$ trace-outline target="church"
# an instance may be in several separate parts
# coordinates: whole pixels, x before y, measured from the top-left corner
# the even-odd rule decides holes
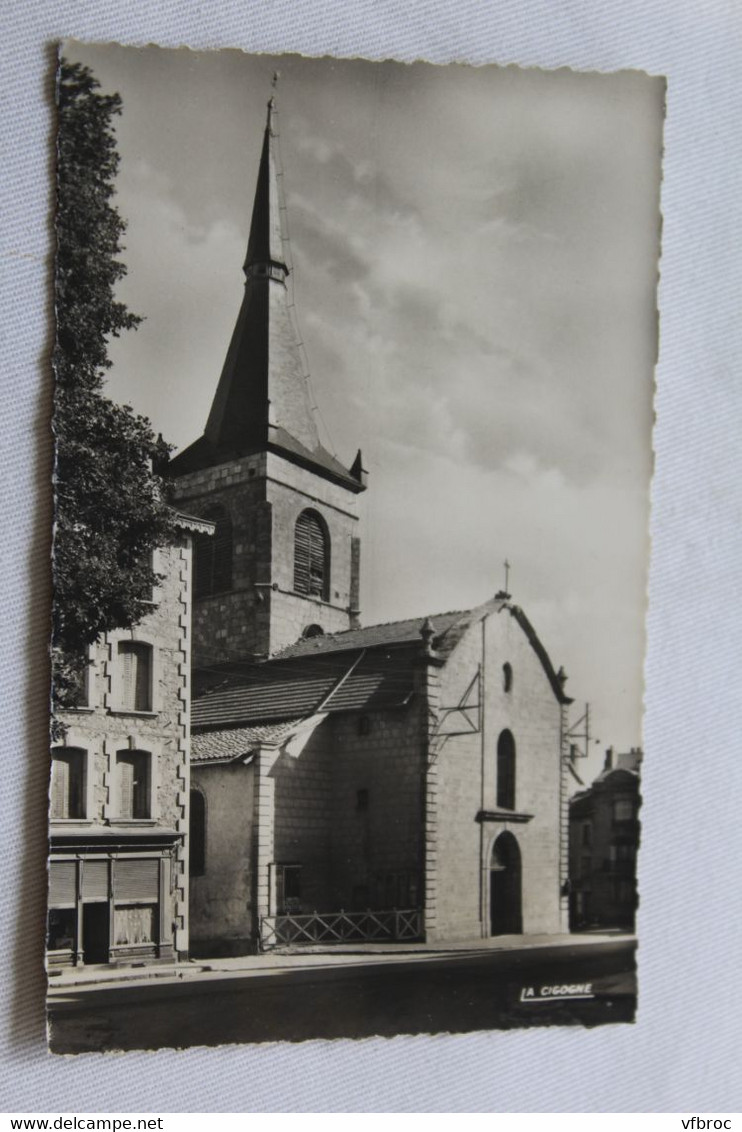
[[[195,535],[192,648],[193,675],[190,816],[190,955],[239,954],[289,944],[384,940],[473,940],[517,933],[557,933],[567,930],[567,766],[565,674],[556,670],[528,618],[504,590],[476,606],[385,624],[362,627],[360,604],[361,539],[357,501],[368,485],[360,451],[347,468],[320,445],[289,302],[272,98],[263,140],[244,270],[244,295],[203,435],[169,462],[173,506],[210,524],[215,533]]]

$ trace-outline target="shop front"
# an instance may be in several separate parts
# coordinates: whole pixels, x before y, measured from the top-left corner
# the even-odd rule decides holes
[[[145,840],[141,837],[91,836],[81,839],[56,835],[52,838],[49,867],[49,908],[47,953],[49,969],[92,964],[168,961],[174,959],[173,901],[174,851],[181,836],[173,831],[158,831]]]

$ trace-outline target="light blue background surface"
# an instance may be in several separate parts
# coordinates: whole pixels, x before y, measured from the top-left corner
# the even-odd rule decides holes
[[[742,18],[732,3],[648,2],[421,0],[302,0],[262,3],[40,3],[13,1],[0,14],[3,87],[0,246],[2,253],[1,420],[0,486],[3,562],[2,750],[0,848],[2,943],[7,976],[0,991],[5,1032],[0,1075],[0,1108],[16,1111],[708,1111],[739,1110],[740,979],[735,973],[740,921],[739,787],[740,413],[740,256],[742,88],[739,79]],[[51,444],[48,425],[50,398],[53,43],[66,35],[102,41],[384,57],[612,70],[635,67],[668,77],[657,419],[642,821],[639,1020],[634,1027],[536,1031],[158,1053],[51,1058],[45,1050],[42,959],[45,889],[46,706]]]

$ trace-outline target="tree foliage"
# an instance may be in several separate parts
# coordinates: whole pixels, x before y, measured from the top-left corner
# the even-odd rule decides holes
[[[58,135],[55,378],[54,430],[56,442],[53,630],[52,635],[54,700],[59,707],[75,703],[88,646],[108,630],[135,625],[148,610],[156,577],[152,568],[152,550],[172,536],[172,521],[156,469],[167,458],[168,446],[154,436],[147,420],[104,396],[103,385],[110,337],[135,328],[142,320],[116,298],[116,284],[127,272],[119,257],[126,225],[112,202],[119,159],[112,119],[122,111],[120,95],[104,95],[89,68],[61,61],[58,79]]]

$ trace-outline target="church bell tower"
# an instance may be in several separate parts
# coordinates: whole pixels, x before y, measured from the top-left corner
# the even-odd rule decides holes
[[[193,662],[198,667],[230,660],[256,660],[272,655],[304,635],[337,632],[355,626],[359,612],[360,539],[358,533],[357,497],[366,488],[360,450],[351,468],[346,468],[320,444],[287,291],[288,276],[277,170],[274,98],[269,100],[245,262],[243,299],[203,435],[171,460],[169,467],[173,498],[179,508],[216,523],[214,537],[200,536],[194,556]]]

